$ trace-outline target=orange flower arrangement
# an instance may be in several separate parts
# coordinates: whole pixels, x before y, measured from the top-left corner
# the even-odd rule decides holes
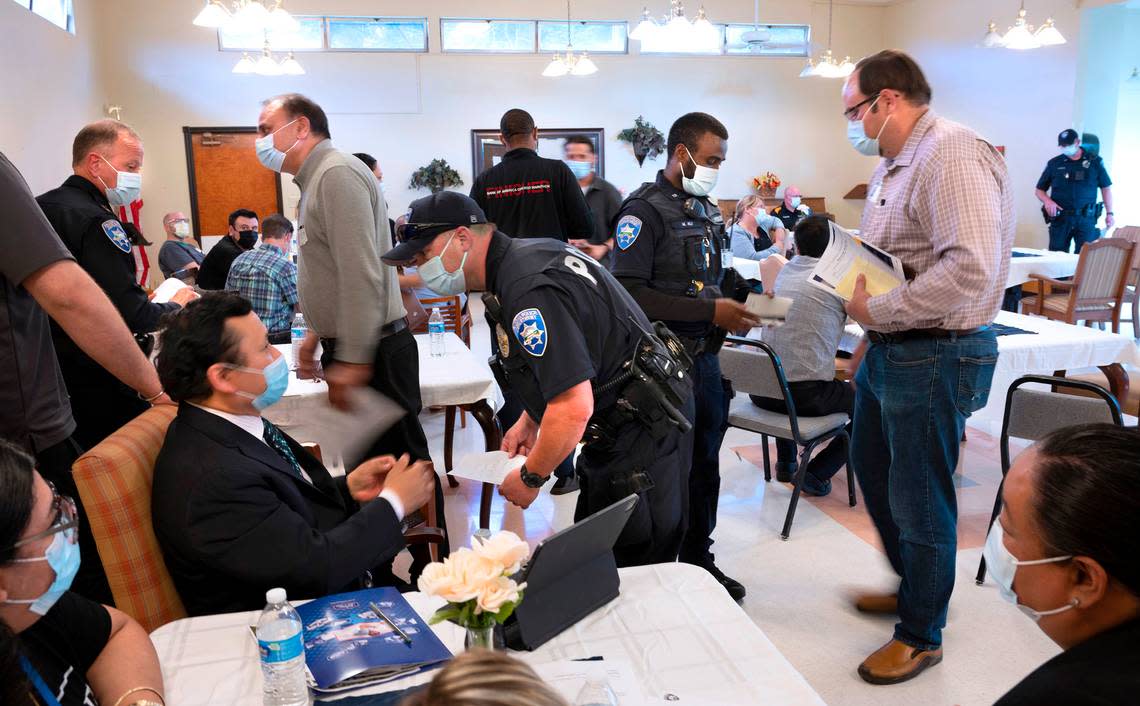
[[[780,179],[776,175],[771,172],[767,172],[762,175],[752,178],[752,187],[761,192],[765,192],[774,193],[781,183]]]

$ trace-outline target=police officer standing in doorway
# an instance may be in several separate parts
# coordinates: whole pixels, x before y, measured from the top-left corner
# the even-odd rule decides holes
[[[407,223],[399,227],[402,243],[381,256],[388,265],[415,263],[426,287],[444,296],[483,290],[488,322],[496,335],[492,367],[501,386],[520,398],[525,411],[504,436],[502,450],[528,458],[519,471],[508,474],[499,492],[518,507],[529,507],[558,464],[582,441],[586,441],[576,463],[581,487],[574,518],[581,519],[633,493],[641,498],[613,550],[619,567],[675,561],[682,541],[688,420],[692,410],[687,356],[678,339],[662,326],[653,326],[624,288],[602,266],[573,247],[550,238],[516,239],[496,230],[473,199],[448,190],[412,202]]]
[[[641,185],[624,203],[616,222],[613,273],[652,320],[661,320],[682,339],[694,361],[693,371],[695,418],[689,482],[689,506],[687,528],[679,559],[706,568],[738,602],[745,596],[745,587],[716,568],[711,550],[720,487],[719,452],[727,426],[727,415],[732,393],[730,384],[722,377],[717,354],[725,332],[753,327],[757,322],[742,303],[731,298],[737,288],[727,280],[735,280],[722,215],[708,195],[716,185],[719,167],[726,157],[728,133],[723,124],[711,115],[695,112],[680,117],[670,129],[667,141],[668,162],[654,182]]]
[[[1069,252],[1071,243],[1075,243],[1075,252],[1079,253],[1084,243],[1095,241],[1100,234],[1096,226],[1102,208],[1107,211],[1105,222],[1106,230],[1114,226],[1111,188],[1111,182],[1100,156],[1088,153],[1082,146],[1078,132],[1067,128],[1058,135],[1058,143],[1063,153],[1049,160],[1036,186],[1036,196],[1042,203],[1046,222],[1049,227],[1049,250]],[[1097,188],[1103,197],[1103,206],[1097,203]]]
[[[100,285],[137,339],[156,330],[160,317],[199,296],[188,287],[176,293],[170,303],[160,304],[149,301],[147,294],[136,282],[128,230],[118,218],[117,209],[139,199],[143,148],[138,135],[126,124],[113,120],[102,120],[83,127],[73,141],[73,174],[59,187],[37,197],[37,202],[54,229],[82,268]],[[53,321],[52,335],[77,426],[73,438],[87,450],[145,410],[153,400],[144,400],[91,358]]]

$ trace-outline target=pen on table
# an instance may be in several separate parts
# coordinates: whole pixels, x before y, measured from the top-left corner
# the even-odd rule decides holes
[[[370,609],[380,618],[389,624],[402,639],[406,644],[411,644],[411,639],[395,622],[384,613],[376,603],[370,601],[369,605]]]

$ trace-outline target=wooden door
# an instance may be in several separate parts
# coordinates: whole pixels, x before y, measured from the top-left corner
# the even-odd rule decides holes
[[[278,174],[262,166],[257,158],[254,143],[257,138],[256,129],[251,127],[184,127],[192,217],[195,237],[201,242],[202,236],[224,235],[228,230],[228,215],[239,208],[254,210],[261,220],[274,213],[282,213],[282,196]]]

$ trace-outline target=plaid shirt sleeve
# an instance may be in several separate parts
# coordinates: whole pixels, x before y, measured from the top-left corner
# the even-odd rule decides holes
[[[870,299],[868,305],[873,321],[879,323],[939,320],[977,300],[980,293],[994,289],[1002,258],[1002,187],[987,164],[973,155],[952,150],[941,159],[930,160],[916,185],[913,212],[921,231],[928,234],[934,255],[933,265],[891,292]]]

